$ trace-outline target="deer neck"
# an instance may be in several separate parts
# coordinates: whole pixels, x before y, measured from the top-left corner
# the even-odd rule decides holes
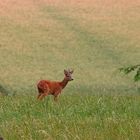
[[[64,78],[60,83],[60,84],[63,90],[64,87],[65,88],[68,83],[68,79],[66,78]]]

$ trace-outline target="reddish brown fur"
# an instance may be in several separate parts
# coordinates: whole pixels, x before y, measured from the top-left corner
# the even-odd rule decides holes
[[[71,74],[74,72],[69,70],[64,70],[64,72],[65,76],[63,80],[58,82],[54,81],[44,80],[39,81],[39,83],[37,85],[38,91],[39,93],[37,98],[40,100],[42,100],[45,96],[52,95],[54,96],[54,100],[57,101],[57,98],[60,93],[61,93],[62,89],[64,89],[68,83],[69,81],[73,80],[71,76]]]

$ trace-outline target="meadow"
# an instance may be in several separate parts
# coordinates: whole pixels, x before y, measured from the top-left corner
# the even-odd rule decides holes
[[[135,140],[139,139],[140,135],[140,112],[139,114],[140,104],[139,83],[133,82],[133,73],[127,76],[125,76],[119,72],[119,68],[125,66],[138,64],[140,56],[139,30],[140,22],[140,2],[137,0],[117,0],[119,1],[107,0],[100,1],[98,0],[37,0],[26,0],[22,1],[16,0],[5,0],[0,2],[0,74],[0,136],[7,140],[51,140],[60,139],[91,140],[95,139],[100,140],[122,140],[126,139]],[[54,103],[50,96],[41,102],[36,101],[37,92],[36,85],[40,79],[58,80],[62,80],[64,76],[62,71],[66,68],[70,68],[74,69],[73,77],[74,81],[70,82],[60,97],[58,103]]]
[[[140,113],[139,111],[140,107],[139,96],[116,96],[96,95],[68,95],[62,95],[58,103],[53,103],[51,97],[46,99],[42,102],[37,102],[33,96],[23,95],[21,96],[0,98],[0,103],[1,107],[0,112],[0,131],[2,136],[7,140],[61,140],[91,140],[95,139],[100,140],[122,140],[127,139],[134,140],[138,140],[140,136]]]

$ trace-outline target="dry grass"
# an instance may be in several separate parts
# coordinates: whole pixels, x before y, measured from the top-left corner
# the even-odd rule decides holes
[[[126,79],[120,78],[119,74],[114,78],[114,72],[116,75],[116,69],[124,65],[139,63],[139,32],[138,28],[139,24],[139,1],[121,1],[123,0],[115,1],[108,0],[102,1],[95,1],[97,0],[89,1],[84,0],[82,1],[61,1],[63,0],[55,1],[44,0],[36,1],[27,1],[7,0],[0,2],[0,19],[1,17],[0,25],[1,31],[0,38],[1,60],[3,66],[0,70],[3,74],[1,78],[5,84],[15,85],[19,87],[25,84],[26,86],[33,85],[38,79],[46,77],[49,79],[61,79],[62,75],[62,70],[66,67],[72,67],[76,69],[75,77],[77,79],[75,83],[77,87],[82,82],[87,87],[103,87],[107,88],[122,87],[126,88],[127,87],[132,88],[132,83]],[[21,85],[17,85],[16,83],[21,83]]]

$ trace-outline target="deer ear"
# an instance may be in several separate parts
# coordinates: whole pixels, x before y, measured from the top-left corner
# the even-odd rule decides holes
[[[70,73],[72,74],[74,71],[75,70],[71,70]]]
[[[64,74],[67,74],[67,70],[64,69]]]

